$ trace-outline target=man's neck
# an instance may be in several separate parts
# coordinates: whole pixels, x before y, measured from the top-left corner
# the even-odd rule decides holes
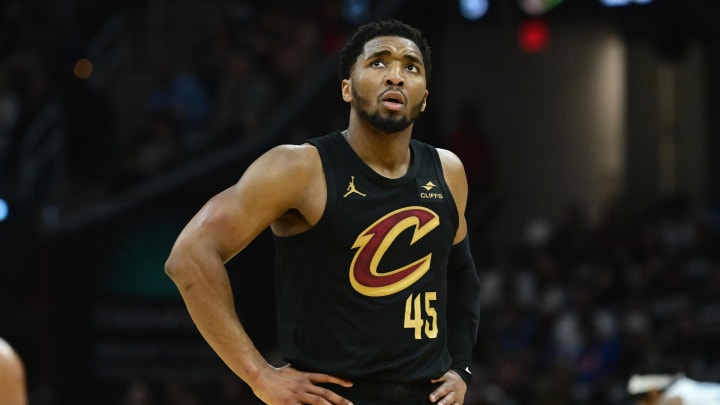
[[[377,173],[389,178],[400,178],[407,172],[412,158],[409,146],[412,125],[400,133],[388,134],[366,126],[350,125],[346,130],[342,132],[351,147],[362,160]]]

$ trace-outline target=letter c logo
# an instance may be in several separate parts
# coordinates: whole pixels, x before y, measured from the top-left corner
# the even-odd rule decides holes
[[[379,219],[363,231],[354,242],[352,249],[359,248],[354,257],[350,267],[349,276],[351,284],[356,291],[367,296],[387,296],[403,290],[418,280],[430,269],[431,253],[411,263],[388,272],[378,273],[378,266],[383,256],[401,232],[409,228],[414,227],[412,238],[410,244],[412,245],[438,226],[440,222],[439,217],[436,213],[424,207],[418,206],[410,206],[391,212]]]

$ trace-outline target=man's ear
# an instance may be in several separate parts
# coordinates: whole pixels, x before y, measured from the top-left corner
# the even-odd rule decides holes
[[[341,89],[342,97],[344,101],[350,103],[352,100],[352,83],[351,79],[343,79],[341,83]]]
[[[424,112],[426,108],[428,95],[429,95],[429,91],[427,90],[425,90],[425,93],[421,107],[421,112]]]

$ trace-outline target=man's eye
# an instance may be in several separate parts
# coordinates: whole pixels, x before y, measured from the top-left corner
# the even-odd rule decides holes
[[[418,67],[415,65],[409,65],[408,68],[408,70],[415,72],[417,72],[418,71]]]
[[[373,61],[371,65],[374,67],[379,67],[384,65],[385,64],[381,61],[379,60],[375,60],[377,61]]]

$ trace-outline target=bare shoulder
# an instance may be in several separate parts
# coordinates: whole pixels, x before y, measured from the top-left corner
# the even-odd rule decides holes
[[[435,148],[438,152],[441,162],[445,165],[457,165],[462,166],[462,163],[459,157],[453,152],[447,149],[441,148]]]
[[[289,212],[294,210],[304,214],[308,209],[307,196],[320,187],[321,165],[317,149],[310,145],[282,145],[273,147],[262,154],[249,165],[236,183],[211,198],[193,218],[185,233],[189,244],[201,239],[209,244],[227,260],[243,248],[265,229]]]
[[[300,145],[280,145],[267,152],[263,157],[268,163],[261,164],[261,170],[273,187],[264,192],[266,199],[277,204],[276,216],[272,220],[272,229],[275,234],[282,236],[286,236],[302,232],[308,229],[318,221],[324,209],[326,196],[325,180],[320,156],[317,148],[309,144]]]
[[[448,180],[452,180],[459,176],[461,180],[465,178],[464,166],[460,158],[453,152],[449,150],[441,148],[437,148],[438,153],[440,158],[443,169]]]
[[[454,153],[446,149],[437,148],[445,179],[449,187],[457,206],[460,222],[455,239],[456,244],[466,236],[467,228],[465,217],[465,213],[468,191],[468,185],[464,167],[460,158]]]
[[[274,147],[265,152],[252,163],[243,174],[235,188],[239,196],[254,196],[282,211],[293,208],[303,199],[308,189],[308,185],[313,184],[322,172],[322,167],[320,157],[316,148],[309,144],[295,145],[283,144]]]
[[[274,167],[282,171],[286,171],[295,175],[311,174],[320,168],[320,159],[319,154],[316,148],[309,144],[294,145],[288,144],[283,144],[274,147],[266,152],[256,162],[269,163]]]
[[[287,157],[291,157],[298,161],[309,160],[311,161],[320,158],[316,147],[308,143],[301,144],[281,144],[274,147],[267,152]]]

